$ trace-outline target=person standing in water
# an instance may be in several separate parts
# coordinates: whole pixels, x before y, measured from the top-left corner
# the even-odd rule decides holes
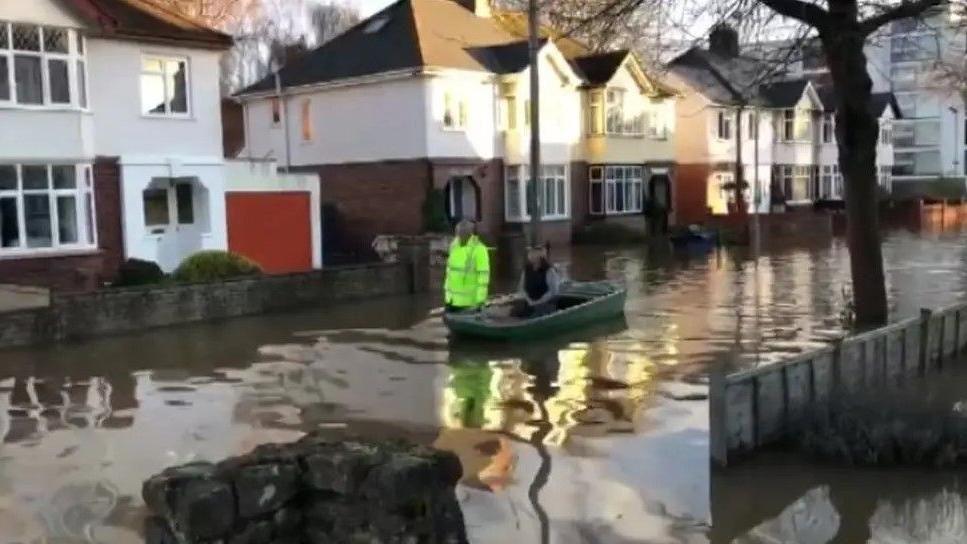
[[[473,223],[467,220],[462,220],[456,225],[454,242],[450,245],[444,284],[445,308],[448,313],[480,309],[487,301],[490,281],[490,266],[488,249],[476,235]]]
[[[547,246],[541,246],[528,249],[527,260],[520,278],[518,290],[520,298],[511,312],[514,317],[523,318],[540,316],[553,312],[556,308],[556,300],[560,292],[562,282],[562,278],[558,270],[548,261]]]

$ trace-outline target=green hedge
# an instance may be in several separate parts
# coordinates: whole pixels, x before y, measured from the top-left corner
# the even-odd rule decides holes
[[[214,282],[243,277],[256,276],[262,273],[261,268],[255,263],[240,255],[223,251],[203,251],[190,256],[182,262],[172,275],[175,281],[183,283],[201,283]]]

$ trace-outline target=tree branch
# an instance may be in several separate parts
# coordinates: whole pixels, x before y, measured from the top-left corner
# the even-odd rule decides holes
[[[758,0],[762,3],[780,15],[794,19],[818,29],[824,27],[829,13],[817,5],[805,2],[801,0]]]
[[[918,0],[908,1],[904,0],[902,3],[895,7],[868,18],[861,23],[861,28],[866,34],[870,34],[885,25],[896,20],[915,17],[921,14],[925,11],[933,7],[940,5],[945,0]]]

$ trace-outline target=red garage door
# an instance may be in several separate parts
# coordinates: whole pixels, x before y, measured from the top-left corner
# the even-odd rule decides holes
[[[310,198],[307,192],[275,192],[247,193],[228,193],[226,197],[227,205],[228,240],[230,251],[243,255],[256,262],[268,273],[285,273],[305,271],[312,269],[312,244]]]

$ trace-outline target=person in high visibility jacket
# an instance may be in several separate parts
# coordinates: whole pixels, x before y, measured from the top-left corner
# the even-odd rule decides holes
[[[445,304],[447,312],[456,312],[477,309],[484,305],[488,297],[490,277],[490,267],[488,249],[474,233],[474,227],[471,222],[464,220],[456,225],[455,238],[450,247],[444,285]]]

